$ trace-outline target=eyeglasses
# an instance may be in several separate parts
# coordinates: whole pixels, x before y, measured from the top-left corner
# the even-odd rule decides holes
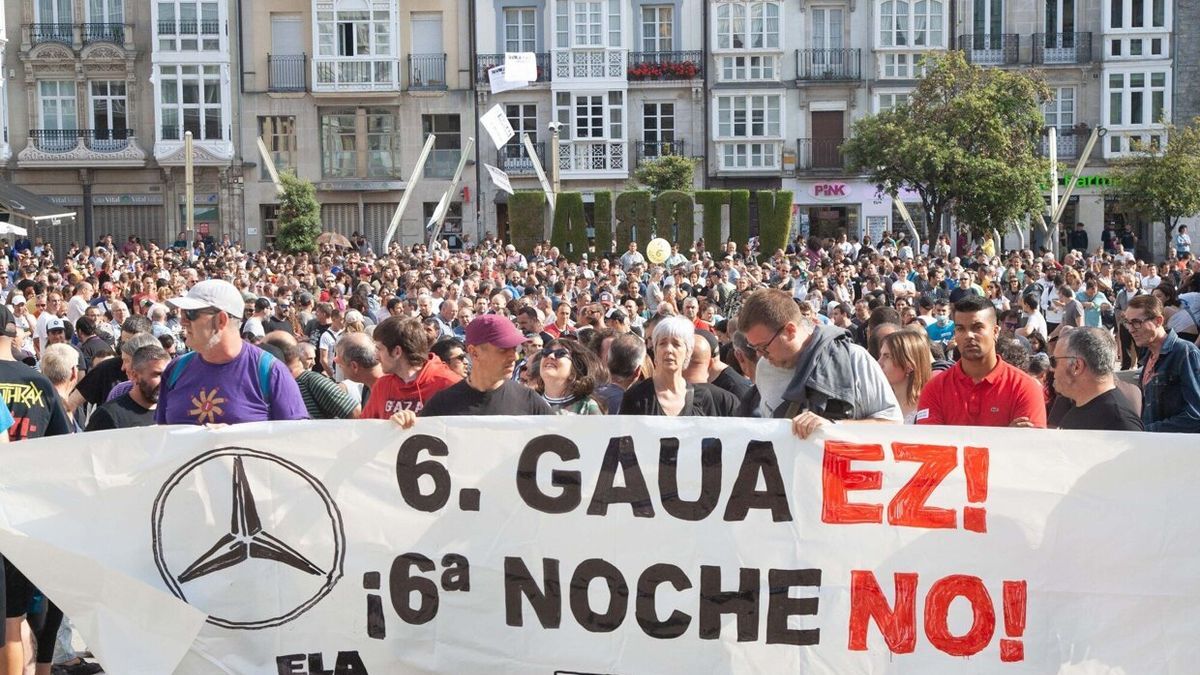
[[[562,359],[569,356],[569,351],[566,349],[561,347],[552,349],[548,348],[542,350],[541,354],[543,358],[552,357],[556,359]]]
[[[1064,356],[1058,357],[1051,355],[1049,359],[1050,366],[1052,369],[1057,367],[1058,363],[1063,360],[1081,360],[1081,357],[1073,356]]]
[[[1141,329],[1145,325],[1154,321],[1150,318],[1143,319],[1137,318],[1127,318],[1126,321],[1130,328],[1135,329]]]
[[[787,324],[786,323],[777,329],[770,340],[761,346],[755,345],[750,345],[754,350],[757,353],[761,356],[766,356],[768,351],[773,343],[778,337]]]
[[[467,357],[467,353],[462,353],[448,357],[447,362],[461,361],[465,361]]]
[[[221,312],[221,310],[213,308],[202,308],[198,309],[188,309],[182,310],[183,315],[189,322],[196,321],[199,317],[207,315],[214,315]]]

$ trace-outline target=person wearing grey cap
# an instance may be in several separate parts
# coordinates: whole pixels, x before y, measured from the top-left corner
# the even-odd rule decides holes
[[[283,362],[239,338],[238,327],[245,307],[241,295],[227,280],[211,279],[195,284],[185,296],[172,299],[169,303],[181,311],[187,346],[194,351],[174,360],[164,373],[156,418],[157,424],[229,424],[246,422],[308,419],[308,414],[297,384]]]

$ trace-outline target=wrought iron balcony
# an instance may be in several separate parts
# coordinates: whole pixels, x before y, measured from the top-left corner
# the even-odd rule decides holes
[[[796,49],[796,58],[797,80],[810,81],[857,81],[861,79],[861,48],[843,48],[839,49]]]
[[[635,52],[630,54],[627,72],[629,81],[684,80],[703,78],[703,52],[698,51],[677,51]]]
[[[1083,64],[1091,61],[1092,49],[1092,32],[1076,32],[1074,33],[1034,33],[1033,38],[1033,62],[1039,64]]]
[[[268,91],[275,92],[304,92],[307,88],[307,54],[289,55],[276,55],[268,54]]]
[[[497,167],[503,170],[510,175],[536,175],[533,162],[523,144],[519,143],[509,143],[497,150]],[[539,163],[545,168],[545,142],[533,142]]]
[[[37,149],[46,152],[70,152],[77,149],[81,140],[85,149],[97,152],[116,152],[127,148],[134,135],[133,129],[36,129],[30,131],[29,135]]]
[[[84,131],[77,129],[31,129],[29,135],[37,149],[47,152],[69,152],[78,146],[79,140]]]
[[[667,156],[686,156],[686,142],[682,139],[671,141],[656,141],[652,142],[642,141],[636,141],[635,146],[636,160],[638,165],[645,161]]]
[[[1086,143],[1086,134],[1078,134],[1075,128],[1058,128],[1056,134],[1057,160],[1077,160],[1081,147],[1081,136]],[[1049,158],[1049,136],[1043,136],[1040,142],[1040,155]]]
[[[991,34],[968,34],[960,37],[960,47],[965,53],[967,59],[970,63],[982,65],[1010,65],[1018,63],[1019,49],[1019,34],[1006,34],[995,33]]]
[[[489,82],[488,71],[492,68],[504,64],[505,54],[477,54],[475,65],[475,78],[477,83],[485,84]],[[550,82],[550,53],[536,53],[537,77],[536,82]]]
[[[125,42],[125,25],[118,23],[86,23],[82,25],[82,33],[83,43],[86,45],[98,42],[107,42],[115,44],[119,46],[123,46]]]
[[[410,54],[408,58],[409,70],[409,77],[408,90],[447,90],[446,69],[446,54]]]
[[[87,149],[99,152],[116,152],[127,148],[135,134],[133,129],[95,129],[83,131],[82,136],[84,140],[84,144]]]
[[[845,168],[845,160],[841,147],[846,139],[840,138],[802,138],[797,140],[797,170],[839,170]]]
[[[74,40],[74,24],[68,23],[36,23],[30,25],[30,39],[34,45],[50,42],[55,42],[70,45]]]
[[[55,168],[64,166],[81,167],[133,167],[144,166],[147,154],[137,145],[133,129],[43,129],[29,131],[29,141],[17,156],[18,166],[25,168]]]

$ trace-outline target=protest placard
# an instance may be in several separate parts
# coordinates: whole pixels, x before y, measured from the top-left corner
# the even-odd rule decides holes
[[[494,166],[485,163],[484,166],[488,172],[494,185],[501,190],[509,194],[513,194],[513,190],[508,176],[504,171]]]
[[[113,673],[637,673],[1184,673],[1198,662],[1196,598],[1200,596],[1200,494],[1193,485],[1200,458],[1183,436],[839,424],[813,443],[795,439],[786,421],[595,417],[497,418],[422,419],[406,433],[385,422],[313,422],[242,425],[221,429],[151,428],[24,442],[7,448],[1,480],[0,549],[70,616],[99,660]]]
[[[537,80],[536,54],[531,52],[507,52],[505,56],[505,76],[508,81],[526,83]]]
[[[522,88],[528,85],[528,82],[515,81],[507,79],[505,65],[499,65],[488,69],[488,73],[490,90],[492,94],[503,93],[501,92]]]
[[[498,149],[502,148],[513,136],[515,132],[508,119],[503,106],[497,104],[480,116],[480,122]]]

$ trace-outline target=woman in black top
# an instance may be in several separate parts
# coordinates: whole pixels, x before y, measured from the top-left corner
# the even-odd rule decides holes
[[[684,380],[683,372],[690,359],[694,344],[694,326],[687,318],[675,316],[664,319],[656,326],[653,333],[654,373],[652,379],[640,382],[625,392],[620,409],[622,415],[679,416],[731,416],[738,405],[737,398],[728,392],[706,384],[690,384]]]

